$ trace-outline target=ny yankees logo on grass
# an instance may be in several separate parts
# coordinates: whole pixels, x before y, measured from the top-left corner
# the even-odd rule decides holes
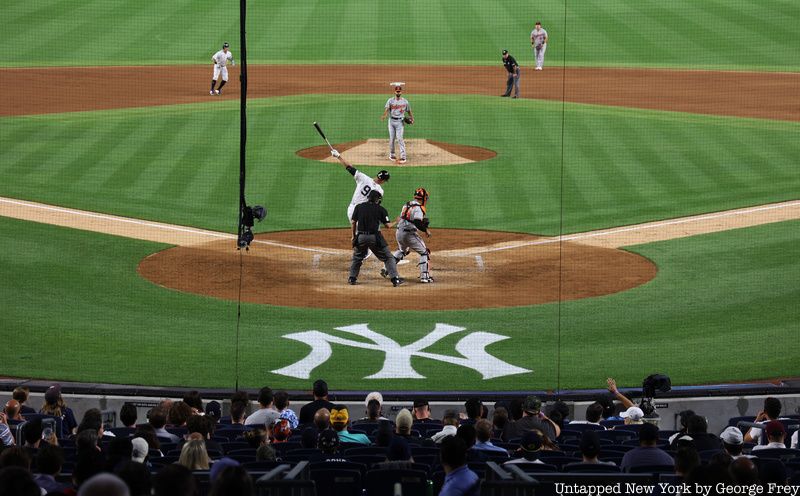
[[[369,339],[372,343],[348,339],[314,330],[287,334],[282,337],[301,342],[311,347],[310,353],[303,359],[291,365],[272,371],[273,373],[301,379],[309,379],[313,370],[328,360],[333,353],[332,344],[386,353],[382,369],[365,379],[421,379],[426,378],[412,368],[411,357],[418,357],[431,359],[472,369],[481,374],[483,379],[488,379],[530,372],[530,370],[512,365],[489,354],[485,349],[488,345],[507,339],[509,337],[487,332],[473,332],[460,339],[454,347],[461,356],[444,355],[422,351],[446,337],[465,330],[466,328],[437,323],[433,331],[415,342],[402,346],[392,339],[369,329],[368,324],[358,324],[335,329]]]

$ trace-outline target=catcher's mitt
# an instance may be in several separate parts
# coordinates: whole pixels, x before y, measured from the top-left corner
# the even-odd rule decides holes
[[[423,217],[423,219],[421,221],[422,226],[426,229],[429,227],[430,222],[429,218],[425,217]]]
[[[409,125],[413,124],[413,123],[412,119],[406,116],[403,120],[404,123]]]

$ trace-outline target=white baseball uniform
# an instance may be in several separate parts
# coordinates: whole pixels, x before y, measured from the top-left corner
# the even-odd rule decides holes
[[[356,186],[350,205],[348,206],[347,213],[348,223],[350,222],[354,210],[357,205],[368,201],[368,196],[371,190],[378,190],[382,196],[384,193],[382,187],[378,184],[372,178],[354,168],[353,174]]]
[[[534,56],[536,63],[536,70],[542,70],[544,62],[544,58],[547,47],[547,40],[548,36],[546,31],[542,28],[535,28],[531,33],[531,39]]]
[[[233,56],[229,50],[221,49],[212,56],[212,59],[214,63],[213,76],[214,81],[218,80],[219,76],[222,75],[223,81],[228,81],[228,75],[227,64],[229,60],[233,66],[234,65]]]
[[[389,134],[389,151],[390,157],[395,157],[395,141],[399,145],[400,159],[406,160],[406,149],[404,139],[404,124],[403,119],[406,113],[410,111],[410,104],[405,98],[401,97],[399,99],[393,96],[386,101],[385,108],[389,110],[389,120],[388,124]]]

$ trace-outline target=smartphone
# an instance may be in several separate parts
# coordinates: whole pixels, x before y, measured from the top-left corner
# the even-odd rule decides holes
[[[52,436],[53,432],[54,432],[52,428],[48,427],[43,429],[42,434],[42,439],[47,440]]]

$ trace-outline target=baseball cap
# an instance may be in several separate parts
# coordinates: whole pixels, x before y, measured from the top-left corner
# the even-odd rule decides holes
[[[390,174],[387,170],[382,170],[378,172],[377,177],[377,178],[382,180],[387,181],[390,179]]]
[[[383,402],[383,398],[381,393],[379,392],[371,392],[366,396],[365,401],[365,406],[368,406],[370,401],[374,399],[378,401],[378,403],[382,404]]]
[[[49,404],[53,404],[57,402],[61,394],[61,388],[59,384],[52,384],[46,391],[44,395],[45,401]]]
[[[520,445],[521,449],[527,452],[535,452],[540,450],[542,445],[542,438],[537,432],[533,431],[526,431],[521,438]]]
[[[644,413],[639,407],[633,406],[624,411],[620,413],[620,417],[624,419],[628,418],[631,420],[636,421],[640,420],[644,417]]]
[[[782,434],[785,435],[786,431],[783,425],[780,421],[776,420],[772,420],[766,424],[765,429],[767,436],[771,437]]]
[[[349,419],[349,413],[346,406],[339,406],[331,409],[330,418],[331,424],[340,424],[342,425],[347,423]]]
[[[506,49],[502,50],[502,54],[504,55],[509,53],[508,50],[504,50]]]
[[[733,426],[729,426],[719,436],[723,443],[731,445],[743,445],[743,434],[738,428]]]
[[[416,398],[418,399],[414,399],[413,406],[415,408],[421,407],[424,406],[429,406],[429,401],[423,398]]]
[[[541,400],[535,396],[531,395],[526,397],[523,406],[524,411],[535,414],[539,413],[541,409]]]
[[[229,46],[230,46],[228,42],[224,42],[223,44],[223,48],[229,48]]]
[[[144,461],[149,452],[149,446],[146,440],[140,437],[136,437],[131,440],[132,448],[132,453],[131,457],[132,461],[139,463],[144,463]]]

